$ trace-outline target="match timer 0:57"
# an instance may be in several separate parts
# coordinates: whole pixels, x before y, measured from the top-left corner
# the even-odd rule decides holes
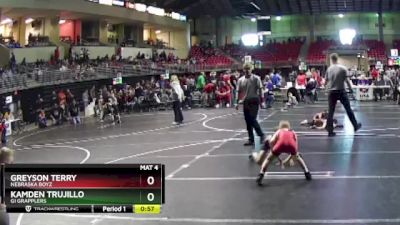
[[[134,208],[134,213],[137,214],[159,214],[161,211],[161,205],[135,205]]]

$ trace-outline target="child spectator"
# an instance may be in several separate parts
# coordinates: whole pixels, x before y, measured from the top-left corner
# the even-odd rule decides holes
[[[264,83],[265,89],[264,96],[266,107],[267,108],[271,108],[275,98],[274,99],[274,95],[273,88],[274,90],[273,84],[269,77],[270,76],[266,76],[266,82]]]
[[[39,128],[41,128],[42,129],[47,127],[47,121],[46,117],[45,112],[44,110],[40,110],[38,117],[38,124]]]

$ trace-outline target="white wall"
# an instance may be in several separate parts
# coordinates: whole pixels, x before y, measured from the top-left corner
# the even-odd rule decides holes
[[[177,50],[162,49],[158,49],[157,52],[159,54],[163,52],[164,50],[167,56],[168,56],[169,53],[171,53],[175,55],[177,55]]]
[[[91,59],[95,59],[98,57],[100,57],[101,58],[106,56],[107,55],[110,57],[116,53],[115,48],[116,47],[100,46],[77,46],[72,48],[72,54],[80,54],[81,47],[89,50],[89,58]]]
[[[50,46],[52,47],[42,47],[22,48],[12,49],[10,52],[10,55],[13,51],[16,59],[17,64],[18,63],[22,62],[23,58],[25,58],[27,63],[36,62],[38,59],[41,60],[49,61],[51,56],[52,55],[53,55],[56,48],[55,46]],[[59,48],[60,52],[60,56],[64,56],[64,52],[63,48]]]
[[[122,58],[126,58],[130,57],[135,58],[140,51],[141,55],[142,53],[146,55],[147,53],[151,58],[152,56],[152,49],[150,48],[141,48],[127,47],[123,47],[122,49],[121,47],[121,52]]]

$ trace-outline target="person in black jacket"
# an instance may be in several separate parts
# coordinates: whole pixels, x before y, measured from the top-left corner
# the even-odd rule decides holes
[[[315,98],[316,86],[317,86],[316,81],[312,78],[307,78],[307,83],[305,89],[306,94],[305,99],[306,104],[313,103],[314,103]]]
[[[72,104],[69,109],[71,118],[72,119],[72,123],[75,124],[80,124],[81,122],[80,115],[79,117],[80,112],[80,108],[78,104],[77,104],[75,99],[74,101],[73,99]]]

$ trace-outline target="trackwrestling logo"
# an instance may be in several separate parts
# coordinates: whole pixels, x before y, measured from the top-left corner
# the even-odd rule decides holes
[[[28,213],[32,210],[32,206],[28,205],[26,205],[25,208],[26,212],[28,212]]]

